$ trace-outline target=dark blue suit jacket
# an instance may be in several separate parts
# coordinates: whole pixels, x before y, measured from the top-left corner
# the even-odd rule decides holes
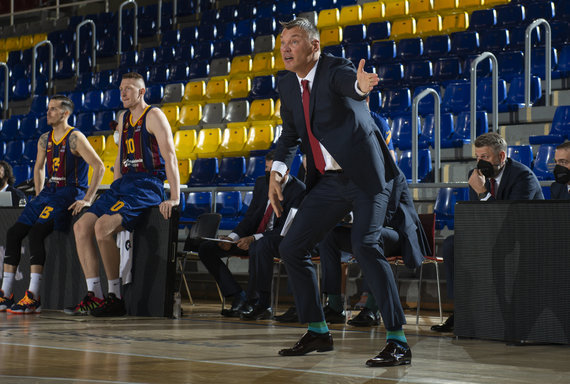
[[[512,159],[508,158],[505,167],[498,189],[496,192],[496,197],[491,197],[486,201],[499,200],[544,200],[544,198],[540,184],[534,173],[525,165]],[[469,186],[469,198],[473,201],[479,201],[477,193]],[[490,191],[490,187],[487,182],[487,190]],[[472,169],[469,173],[469,177],[473,171]]]
[[[339,164],[350,179],[363,190],[370,195],[378,193],[384,189],[387,183],[398,175],[399,171],[383,139],[382,134],[372,118],[365,101],[365,96],[358,95],[355,89],[356,71],[351,61],[326,54],[321,54],[311,92],[309,108],[312,132]],[[307,173],[305,181],[309,190],[316,182],[317,175],[306,130],[300,86],[296,74],[291,71],[280,78],[279,87],[283,127],[281,135],[278,141],[274,159],[290,165],[297,150],[297,146],[301,144],[303,153],[307,154]]]
[[[570,200],[570,193],[568,192],[568,188],[566,184],[560,184],[562,183],[553,182],[550,187],[551,191],[551,197],[549,197],[553,200]]]
[[[11,192],[12,196],[12,205],[13,207],[17,207],[19,206],[19,202],[21,199],[25,199],[25,193],[11,185],[8,185],[6,190],[7,192]]]
[[[256,179],[251,203],[243,218],[233,231],[241,237],[249,236],[255,234],[264,215],[267,206],[268,198],[268,187],[265,176],[261,176]],[[273,229],[265,233],[273,233],[280,234],[282,228],[289,211],[293,207],[298,207],[305,194],[305,184],[293,176],[289,175],[290,180],[284,185],[283,194],[284,200],[282,201],[283,213],[280,218],[275,217],[274,222]]]

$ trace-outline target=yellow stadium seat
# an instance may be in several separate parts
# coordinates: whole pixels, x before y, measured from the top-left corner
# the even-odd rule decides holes
[[[280,53],[279,52],[276,56],[275,54],[275,66],[274,68],[275,72],[278,72],[286,69],[285,68],[284,62]]]
[[[178,159],[178,169],[180,181],[180,184],[186,184],[189,180],[192,168],[192,163],[190,159]]]
[[[242,78],[237,78],[229,80],[228,91],[228,99],[241,98],[245,98],[248,96],[251,89],[251,77],[244,77]]]
[[[231,67],[230,72],[230,78],[249,76],[251,72],[252,66],[252,60],[250,55],[244,55],[242,56],[237,56],[232,59]]]
[[[196,158],[196,154],[193,153],[196,146],[197,140],[197,131],[193,129],[187,130],[178,130],[174,135],[174,144],[176,155],[178,159],[192,159],[192,160]]]
[[[224,129],[223,134],[222,142],[220,146],[219,151],[223,157],[232,157],[243,156],[247,153],[243,150],[248,137],[247,130],[248,126],[247,123],[241,122],[236,123],[228,123],[226,128]]]
[[[257,76],[261,76],[273,74],[275,71],[275,58],[272,52],[261,52],[263,53],[258,53],[254,56],[252,66],[252,72]]]
[[[187,83],[185,87],[183,99],[182,103],[199,103],[204,104],[206,100],[205,96],[206,92],[206,82],[202,80],[198,81],[192,81]]]
[[[370,24],[370,23],[382,21],[385,17],[385,5],[381,0],[376,2],[370,2],[362,4],[362,23],[366,24]]]
[[[406,0],[401,0],[397,1],[389,2],[384,5],[386,6],[385,13],[385,18],[390,20],[398,18],[408,15],[409,11],[409,2]]]
[[[20,38],[18,37],[7,37],[5,43],[5,50],[8,51],[12,51],[21,50],[20,45]]]
[[[118,153],[118,147],[115,143],[113,135],[111,134],[112,135],[108,135],[105,141],[105,148],[101,156],[102,160],[105,162],[109,162],[114,163]]]
[[[8,52],[3,50],[0,50],[0,62],[7,62],[8,56]]]
[[[282,124],[282,120],[280,111],[281,107],[281,103],[280,99],[277,99],[275,103],[275,111],[274,115],[273,120],[278,126],[278,124]]]
[[[219,153],[218,150],[222,140],[222,134],[220,128],[205,128],[201,129],[198,135],[198,139],[197,144],[194,151],[198,158],[204,158],[219,157]]]
[[[202,105],[198,104],[185,104],[180,109],[179,119],[177,123],[177,128],[183,126],[187,126],[198,125],[202,117]]]
[[[416,33],[416,20],[412,16],[407,18],[399,19],[392,21],[392,28],[391,35],[392,39],[397,40],[414,37]]]
[[[339,9],[335,8],[330,9],[324,9],[320,11],[318,15],[317,28],[320,29],[331,27],[335,27],[335,26],[339,25],[340,13]]]
[[[350,6],[346,6],[341,9],[340,14],[340,18],[339,22],[341,26],[353,25],[362,24],[362,9],[360,5],[352,5]]]
[[[432,12],[433,10],[433,0],[414,0],[409,2],[409,15],[412,16],[416,17],[421,14],[426,13]]]
[[[105,138],[102,134],[97,136],[88,136],[87,138],[89,142],[94,149],[98,156],[101,157],[105,149]]]
[[[250,112],[248,117],[248,121],[271,120],[273,117],[275,112],[273,99],[257,99],[252,102],[250,106]]]
[[[161,107],[162,112],[166,115],[167,118],[171,128],[172,132],[176,131],[178,127],[177,123],[179,119],[179,106],[175,104],[170,104],[172,105],[165,105]]]
[[[321,30],[320,35],[320,45],[323,47],[333,45],[339,45],[342,40],[342,27],[331,27],[327,28]]]
[[[274,49],[273,51],[276,56],[279,52],[280,54],[281,38],[281,34],[278,34],[275,39],[275,44]]]
[[[458,8],[463,9],[483,8],[486,1],[482,0],[458,0]]]
[[[443,11],[449,11],[457,8],[458,6],[458,0],[434,0],[434,10],[439,13]]]
[[[45,33],[38,33],[33,35],[33,46],[34,46],[40,42],[47,40],[47,34]]]
[[[442,29],[442,20],[441,16],[437,15],[427,16],[421,17],[417,19],[416,28],[416,33],[423,37],[438,34],[440,34]]]
[[[20,37],[20,41],[19,45],[21,50],[25,50],[33,47],[34,45],[34,35],[23,35],[21,36]]]
[[[206,89],[206,97],[208,103],[221,102],[225,102],[227,98],[228,88],[228,80],[225,78],[218,79],[210,79],[207,84]]]
[[[4,51],[5,50],[6,40],[5,38],[0,38],[0,51]]]
[[[249,152],[255,150],[265,150],[269,149],[274,139],[274,123],[271,121],[257,121],[252,123],[251,127],[249,129],[248,139],[244,148],[245,151]]]
[[[104,161],[105,172],[104,173],[103,178],[101,182],[101,185],[111,185],[114,180],[114,174],[113,170],[114,166],[114,162]]]
[[[469,15],[466,11],[460,12],[455,11],[455,12],[450,13],[442,15],[442,31],[447,34],[460,31],[466,30],[469,26]]]
[[[512,0],[484,0],[485,9],[486,8],[494,7],[495,5],[499,5],[508,3]]]

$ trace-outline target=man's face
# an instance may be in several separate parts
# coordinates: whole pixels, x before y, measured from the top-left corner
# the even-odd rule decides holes
[[[500,165],[502,166],[506,158],[506,154],[503,150],[497,154],[492,148],[488,146],[483,146],[485,147],[475,148],[475,153],[477,161],[484,160],[490,163],[495,166]]]
[[[121,101],[123,102],[123,106],[127,109],[132,108],[139,104],[144,96],[145,91],[143,82],[141,80],[128,78],[122,80],[120,86]]]
[[[47,114],[46,117],[48,125],[52,126],[57,125],[65,121],[69,115],[68,111],[61,106],[61,100],[50,100],[48,106]]]
[[[566,168],[570,169],[570,150],[562,149],[556,149],[555,154],[555,164],[558,165],[562,166]]]
[[[288,70],[296,73],[301,77],[305,77],[318,59],[319,45],[319,41],[317,40],[310,41],[307,33],[299,27],[295,27],[290,29],[283,29],[281,36],[281,45],[280,50],[285,67]]]

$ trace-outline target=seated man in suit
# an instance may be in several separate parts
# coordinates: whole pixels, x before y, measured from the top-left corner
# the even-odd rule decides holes
[[[431,255],[429,243],[418,215],[415,209],[411,195],[408,189],[405,176],[401,173],[394,181],[394,186],[388,202],[388,207],[379,243],[383,249],[385,257],[402,255],[406,261],[406,265],[411,268],[418,267],[417,261],[413,263],[409,260],[423,260],[423,255]],[[349,227],[338,226],[332,230],[318,246],[322,270],[322,291],[328,295],[328,303],[324,310],[326,316],[344,323],[344,313],[342,313],[341,286],[341,251],[352,253],[351,236],[351,231]],[[349,321],[349,324],[357,326],[370,326],[379,324],[378,306],[373,295],[369,295],[364,308],[359,315]]]
[[[273,151],[266,154],[266,175],[258,178],[255,184],[251,203],[243,219],[229,235],[220,238],[229,242],[208,241],[200,244],[199,257],[209,271],[214,277],[225,297],[233,297],[231,309],[222,311],[222,315],[228,317],[239,317],[245,312],[244,319],[253,320],[271,318],[272,312],[270,307],[271,285],[271,268],[274,257],[279,257],[278,248],[282,238],[280,234],[289,211],[293,207],[298,207],[304,196],[305,185],[295,177],[287,174],[287,182],[284,191],[284,214],[278,219],[273,213],[272,207],[268,200],[268,174],[273,163]],[[248,293],[244,292],[226,265],[221,259],[230,255],[249,256],[249,270]],[[248,305],[248,300],[255,300],[258,294],[260,298],[254,308]],[[271,266],[267,272],[267,265]]]
[[[469,172],[469,200],[491,202],[498,200],[543,200],[544,198],[540,184],[534,173],[526,166],[512,159],[506,157],[507,143],[499,134],[492,132],[479,136],[475,141],[475,152],[477,161],[477,168]],[[453,299],[454,295],[453,279],[454,275],[454,236],[452,235],[445,239],[442,248],[443,257],[446,268],[448,298]],[[454,318],[452,314],[444,323],[432,326],[431,330],[439,332],[451,332],[454,328]]]
[[[555,199],[570,200],[570,140],[561,144],[556,148],[555,155],[555,162],[556,164],[553,173],[554,173],[556,182],[551,184],[551,199]]]
[[[0,161],[0,192],[11,192],[12,198],[12,207],[18,207],[20,200],[25,199],[25,194],[21,191],[13,186],[15,179],[11,165],[5,161]]]

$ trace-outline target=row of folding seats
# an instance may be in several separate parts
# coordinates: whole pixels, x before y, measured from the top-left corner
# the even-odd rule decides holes
[[[204,213],[209,213],[213,211],[211,202],[215,201],[214,210],[222,215],[222,220],[220,224],[220,229],[233,229],[241,219],[246,212],[251,202],[253,195],[252,191],[243,192],[235,191],[224,191],[216,192],[214,200],[212,191],[205,192],[189,192],[187,197],[185,198],[185,202],[179,222],[183,225],[187,225],[195,222],[198,216]]]

